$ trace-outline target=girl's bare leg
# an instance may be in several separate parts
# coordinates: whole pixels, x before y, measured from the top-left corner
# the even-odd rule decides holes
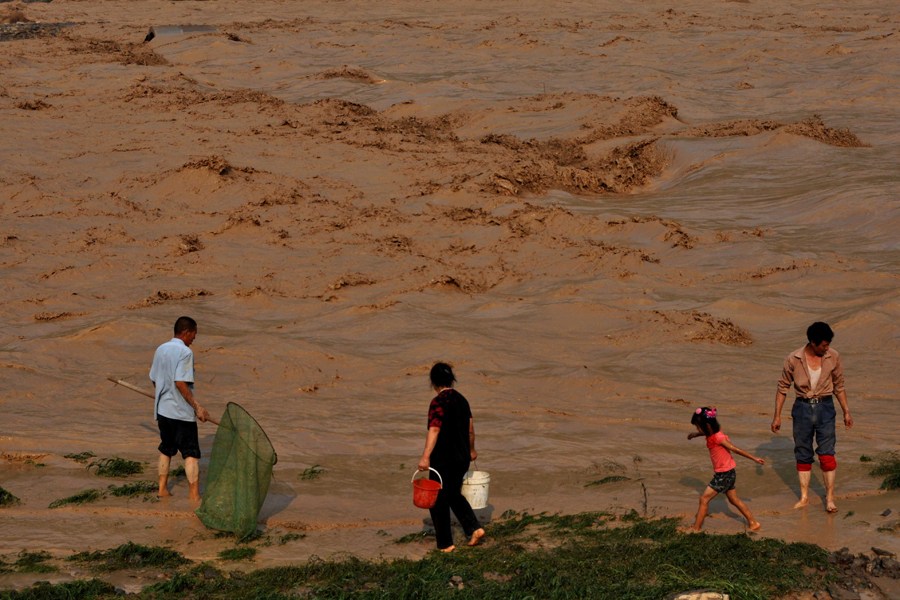
[[[704,492],[700,497],[698,510],[692,530],[700,531],[704,520],[708,513],[709,502],[718,494],[715,490],[708,486]]]
[[[756,531],[760,529],[761,525],[758,521],[756,521],[746,504],[737,496],[735,489],[731,489],[725,494],[730,503],[738,509],[748,522],[748,527],[750,531]]]

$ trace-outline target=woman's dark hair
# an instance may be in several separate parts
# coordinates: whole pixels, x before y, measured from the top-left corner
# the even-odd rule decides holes
[[[442,362],[437,362],[432,366],[430,373],[430,379],[431,383],[435,388],[448,387],[452,387],[456,380],[452,368],[449,364]]]
[[[808,341],[814,344],[818,344],[824,341],[828,341],[829,343],[833,340],[834,334],[832,330],[828,324],[823,322],[815,322],[809,326],[807,330],[807,335]]]
[[[717,412],[715,408],[701,407],[696,409],[691,419],[691,424],[698,425],[707,437],[708,437],[720,431],[720,426],[717,420]]]

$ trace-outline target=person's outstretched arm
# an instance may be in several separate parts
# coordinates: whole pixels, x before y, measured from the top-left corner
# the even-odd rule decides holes
[[[745,457],[759,464],[764,465],[766,460],[755,456],[739,448],[728,441],[722,440],[721,445],[733,453],[735,453]]]

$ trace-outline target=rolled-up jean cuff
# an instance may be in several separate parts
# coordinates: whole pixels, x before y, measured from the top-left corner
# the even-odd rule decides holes
[[[812,464],[810,463],[798,463],[800,462],[796,463],[797,471],[800,472],[808,472],[812,470]]]

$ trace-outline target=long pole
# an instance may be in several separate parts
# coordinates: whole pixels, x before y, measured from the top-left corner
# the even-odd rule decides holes
[[[128,382],[112,377],[108,377],[107,379],[112,382],[132,390],[145,396],[155,399],[154,395]],[[209,418],[206,420],[218,426],[220,424],[212,418]]]

